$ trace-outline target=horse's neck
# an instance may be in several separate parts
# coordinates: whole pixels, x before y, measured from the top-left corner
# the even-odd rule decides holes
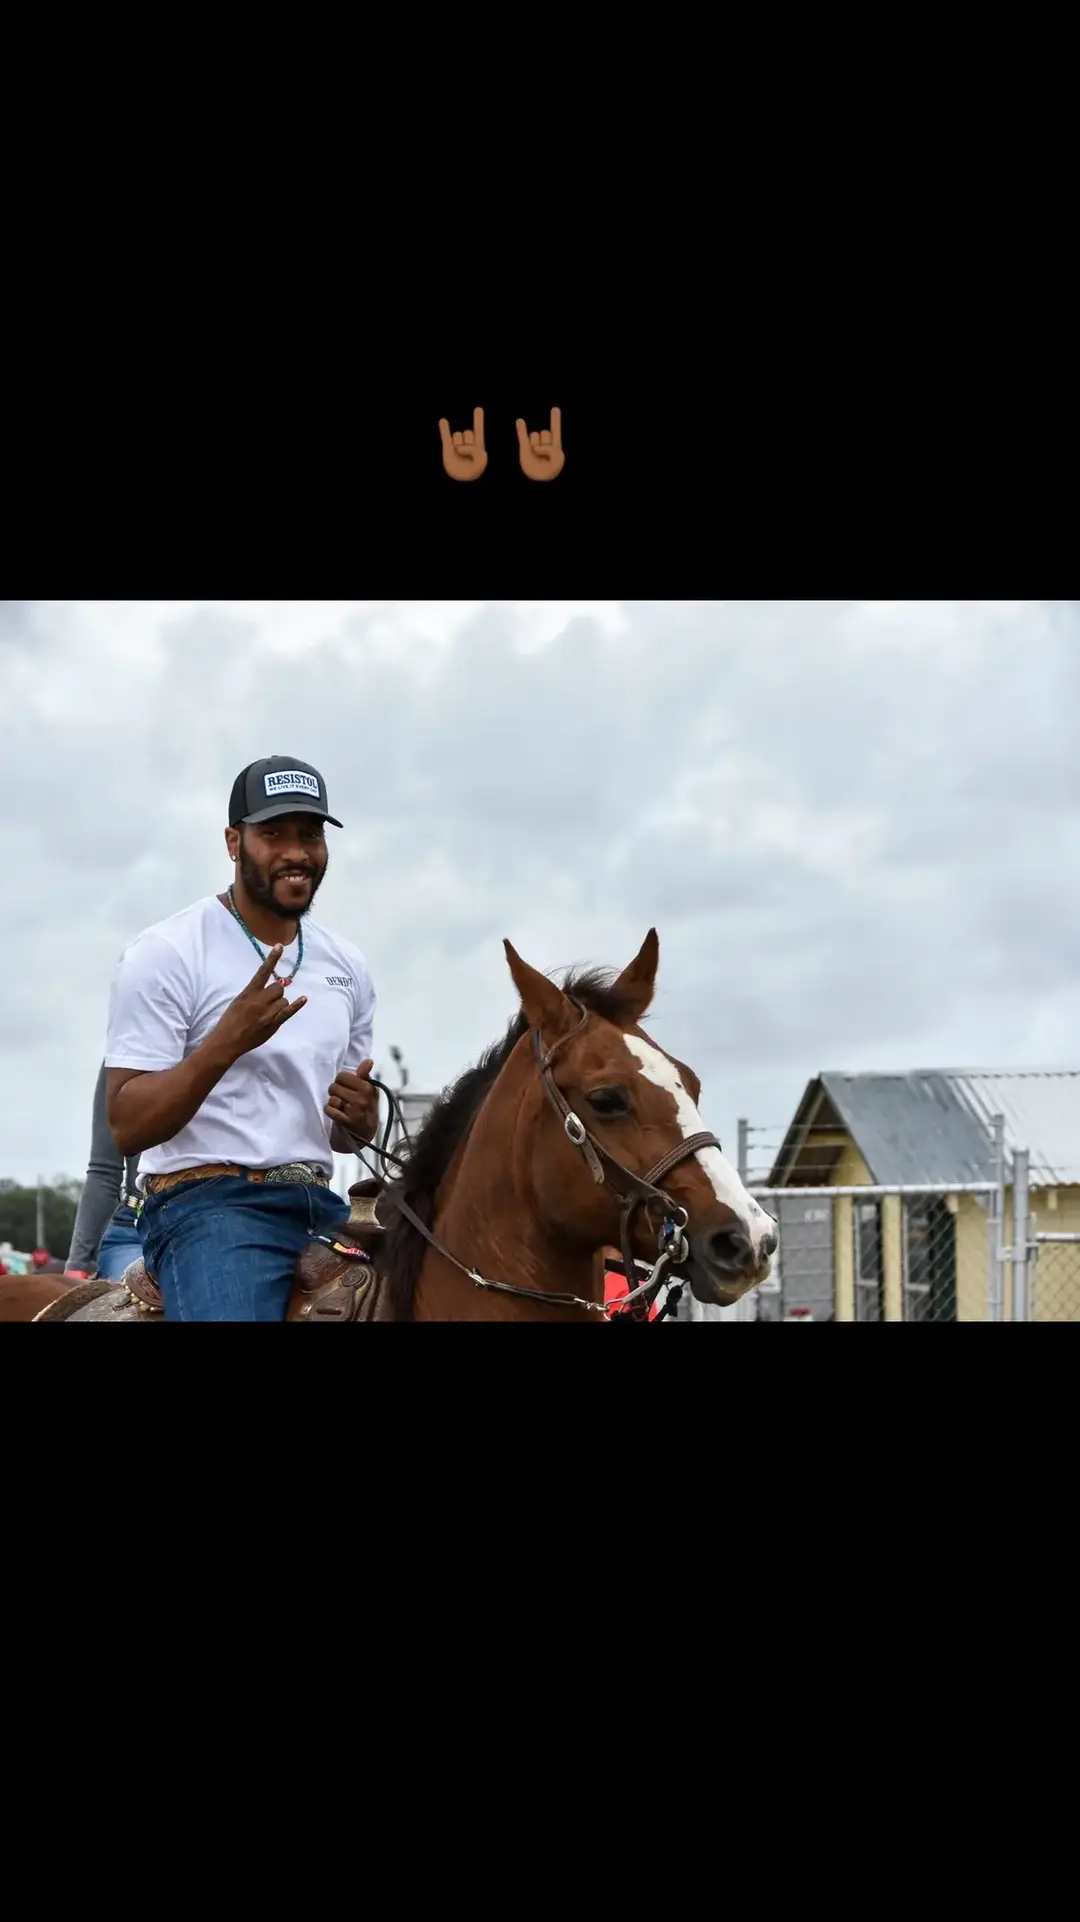
[[[539,1218],[525,1189],[527,1170],[514,1164],[513,1146],[520,1107],[527,1094],[531,1059],[511,1058],[476,1119],[468,1139],[455,1156],[438,1193],[432,1231],[451,1253],[487,1279],[545,1292],[561,1292],[599,1301],[596,1265],[592,1251],[574,1252],[554,1237]],[[457,1318],[533,1318],[544,1313],[543,1305],[483,1291],[430,1248],[418,1282],[416,1308],[419,1317],[441,1318],[449,1312]]]

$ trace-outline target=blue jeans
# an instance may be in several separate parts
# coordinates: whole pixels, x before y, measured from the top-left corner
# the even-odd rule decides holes
[[[284,1321],[296,1262],[311,1233],[339,1233],[349,1217],[350,1205],[332,1190],[312,1184],[256,1183],[228,1175],[187,1183],[148,1197],[138,1220],[144,1258],[162,1293],[165,1321]]]
[[[122,1203],[117,1207],[103,1236],[98,1251],[96,1270],[98,1278],[116,1282],[127,1267],[142,1255],[142,1246],[134,1210]]]

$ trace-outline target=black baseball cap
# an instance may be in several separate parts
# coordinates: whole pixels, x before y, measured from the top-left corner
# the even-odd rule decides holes
[[[301,812],[310,812],[340,828],[343,824],[329,813],[326,788],[322,777],[314,767],[288,755],[276,755],[253,762],[238,775],[233,785],[229,806],[229,825],[234,827],[244,823],[257,824],[276,817]]]

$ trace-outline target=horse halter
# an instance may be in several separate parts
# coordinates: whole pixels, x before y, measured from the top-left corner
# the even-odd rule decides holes
[[[578,1035],[589,1018],[588,1010],[568,996],[581,1017],[576,1026],[544,1052],[539,1030],[532,1031],[533,1046],[544,1091],[561,1120],[568,1140],[580,1150],[595,1183],[609,1187],[620,1205],[619,1238],[628,1285],[632,1283],[636,1260],[632,1248],[632,1221],[639,1206],[648,1211],[658,1203],[663,1216],[657,1235],[657,1258],[648,1280],[623,1299],[637,1303],[632,1310],[624,1305],[618,1312],[630,1314],[634,1319],[646,1319],[652,1302],[660,1287],[664,1266],[678,1267],[688,1259],[689,1249],[684,1232],[689,1214],[658,1184],[672,1169],[707,1146],[721,1148],[720,1140],[711,1132],[700,1131],[683,1139],[642,1176],[629,1169],[598,1141],[572,1109],[554,1080],[551,1064],[557,1053]],[[604,1163],[627,1185],[622,1192],[605,1172]]]

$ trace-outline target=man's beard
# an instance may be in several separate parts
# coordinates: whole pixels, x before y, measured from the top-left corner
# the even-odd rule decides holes
[[[273,895],[273,881],[265,880],[241,844],[239,862],[240,878],[250,899],[262,908],[284,920],[289,921],[301,918],[309,912],[315,896],[325,874],[325,867],[321,872],[309,863],[303,862],[281,871],[302,873],[310,880],[310,892],[307,903],[302,909],[283,905]]]

